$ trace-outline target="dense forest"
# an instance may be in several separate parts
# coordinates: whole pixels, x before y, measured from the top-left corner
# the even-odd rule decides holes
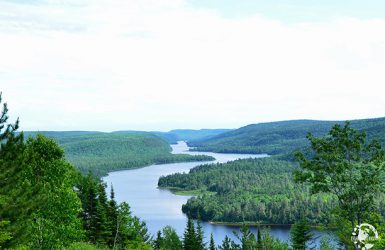
[[[183,207],[183,212],[197,218],[199,215],[202,220],[221,222],[249,222],[267,224],[291,224],[300,218],[305,218],[313,225],[327,224],[330,218],[329,212],[336,200],[331,195],[321,195],[311,196],[308,189],[305,185],[295,183],[291,173],[297,168],[293,163],[266,158],[267,159],[244,159],[222,164],[202,165],[192,169],[188,173],[179,173],[160,178],[158,186],[175,190],[192,191],[200,191],[203,195],[189,199]]]
[[[382,142],[372,134],[363,132],[353,128],[349,121],[342,124],[335,124],[326,135],[320,136],[309,134],[304,138],[308,141],[309,147],[305,150],[296,152],[293,156],[297,163],[279,160],[275,158],[255,159],[246,159],[220,164],[208,164],[195,167],[188,173],[179,173],[160,178],[158,183],[161,187],[198,194],[190,199],[181,209],[191,217],[210,221],[267,224],[293,224],[303,223],[303,225],[321,225],[333,228],[343,249],[360,249],[366,245],[360,245],[352,246],[351,233],[356,226],[364,222],[373,224],[378,228],[384,228],[385,208],[385,196],[384,192],[385,174],[384,167],[385,153],[381,146]],[[302,233],[303,239],[311,236]],[[297,249],[306,249],[303,245]],[[384,245],[375,249],[384,249]]]
[[[110,171],[141,167],[153,164],[158,164],[179,162],[192,161],[209,161],[214,159],[212,157],[201,155],[194,156],[185,154],[171,154],[171,148],[167,142],[155,135],[148,133],[129,132],[125,133],[112,133],[90,132],[75,131],[73,132],[40,132],[43,134],[56,140],[64,149],[66,154],[66,158],[82,172],[87,173],[90,171],[99,176],[105,175]],[[25,132],[26,137],[36,136],[37,132]]]
[[[193,147],[198,151],[206,151],[226,153],[266,153],[272,155],[279,155],[291,156],[295,150],[303,150],[309,146],[309,142],[306,138],[307,133],[311,133],[315,136],[325,136],[334,124],[343,124],[343,121],[327,121],[305,120],[288,121],[276,122],[253,124],[206,139],[197,140],[188,142],[189,146]],[[378,138],[385,146],[385,118],[370,119],[356,120],[351,121],[351,126],[360,131],[365,131],[369,139]]]

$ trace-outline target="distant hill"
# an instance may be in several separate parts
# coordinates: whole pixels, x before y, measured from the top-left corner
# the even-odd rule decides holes
[[[78,168],[81,172],[86,173],[89,171],[93,172],[100,177],[111,171],[141,167],[153,164],[157,164],[188,161],[206,161],[213,160],[213,157],[203,156],[193,156],[185,154],[171,154],[171,147],[166,141],[159,137],[150,133],[127,132],[113,133],[92,132],[82,131],[67,131],[63,132],[49,131],[28,131],[24,133],[26,138],[40,133],[54,139],[64,148],[67,159]]]
[[[309,132],[316,136],[323,136],[327,134],[331,127],[335,124],[343,124],[345,121],[328,121],[306,120],[294,120],[290,121],[286,121],[263,123],[249,125],[238,129],[220,134],[211,138],[189,141],[189,146],[194,147],[198,151],[208,151],[226,153],[267,153],[272,155],[285,154],[289,154],[298,149],[303,149],[308,146],[308,142],[306,136]],[[366,132],[369,138],[378,138],[385,146],[385,118],[378,118],[374,119],[370,119],[354,120],[350,122],[353,128]]]
[[[188,129],[176,129],[168,132],[154,131],[145,132],[141,131],[133,131],[129,130],[125,131],[116,131],[112,133],[148,133],[156,135],[162,138],[171,144],[175,144],[179,141],[183,141],[198,140],[207,139],[212,137],[232,130],[233,129],[202,129],[198,130]]]
[[[168,132],[168,134],[173,135],[175,135],[178,140],[186,141],[197,140],[208,139],[221,134],[231,131],[231,129],[202,129],[198,130],[184,129],[175,129],[177,130],[172,130]]]

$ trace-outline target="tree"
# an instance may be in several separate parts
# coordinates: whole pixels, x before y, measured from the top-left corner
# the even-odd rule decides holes
[[[0,248],[1,250],[1,246],[6,242],[12,238],[11,235],[11,233],[6,231],[6,230],[3,229],[9,224],[9,221],[0,221]]]
[[[252,250],[256,249],[256,240],[254,235],[245,224],[244,224],[241,229],[241,235],[235,233],[236,237],[240,240],[241,244],[241,250]]]
[[[204,232],[202,226],[200,222],[200,215],[198,214],[197,224],[196,233],[196,238],[197,250],[204,250],[206,247],[206,245],[204,241]]]
[[[167,226],[162,229],[163,236],[163,246],[165,250],[181,250],[183,249],[183,245],[176,232],[172,227],[168,226]]]
[[[257,250],[263,250],[262,236],[261,235],[260,227],[258,224],[257,233]]]
[[[223,241],[222,240],[222,245],[220,246],[219,247],[220,250],[229,250],[233,249],[231,247],[232,242],[228,236],[226,235]]]
[[[374,202],[375,196],[381,191],[383,183],[382,177],[384,173],[384,151],[377,140],[373,140],[368,144],[365,133],[357,131],[350,127],[350,123],[346,122],[344,126],[338,125],[333,126],[329,133],[326,137],[317,138],[310,134],[307,137],[311,144],[312,154],[309,156],[297,151],[295,155],[300,164],[300,169],[294,173],[296,181],[310,184],[312,193],[330,193],[336,196],[338,200],[338,215],[350,221],[352,231],[355,225],[359,224],[368,219],[371,213],[375,211]]]
[[[311,233],[310,228],[307,224],[305,220],[299,220],[292,226],[290,234],[291,243],[294,250],[305,250],[308,242],[313,239],[313,234]]]
[[[82,205],[81,217],[83,222],[83,227],[85,231],[86,239],[92,243],[96,243],[96,219],[97,221],[96,214],[96,206],[98,202],[99,184],[100,181],[90,173],[86,176],[78,175],[78,182],[76,186],[78,195],[81,201]]]
[[[115,195],[114,190],[112,185],[111,183],[110,199],[108,203],[108,209],[107,216],[109,221],[110,229],[110,235],[108,245],[110,248],[114,248],[115,247],[114,240],[117,233],[118,227],[117,217],[118,218],[117,204],[115,200]]]
[[[189,217],[188,216],[187,225],[184,234],[183,242],[183,246],[184,250],[196,250],[197,248],[197,241],[194,224],[193,220]]]
[[[154,250],[161,250],[163,246],[163,241],[162,232],[160,230],[157,232],[157,236],[153,243],[153,246]]]
[[[0,115],[0,193],[0,247],[9,247],[11,243],[10,240],[17,242],[18,237],[17,232],[22,232],[16,228],[13,222],[19,218],[21,213],[21,207],[17,206],[16,199],[17,201],[21,192],[18,180],[21,176],[22,164],[21,165],[22,157],[22,153],[24,149],[24,144],[23,133],[15,134],[19,127],[19,120],[17,119],[15,123],[8,123],[9,116],[8,115],[8,108],[7,103],[4,103]],[[0,105],[2,102],[2,94],[0,91]]]
[[[210,238],[210,242],[209,249],[211,250],[215,250],[216,249],[214,240],[213,235],[211,232]]]
[[[100,183],[98,189],[99,187],[98,193],[98,197],[95,208],[96,209],[95,214],[95,227],[94,225],[95,230],[94,232],[95,242],[99,245],[103,245],[107,246],[111,236],[112,236],[111,228],[112,226],[109,219],[108,214],[109,209],[107,196],[105,190],[106,186],[102,183]]]
[[[77,195],[74,190],[75,178],[76,175],[75,168],[64,159],[64,153],[54,140],[47,138],[38,134],[36,138],[31,138],[27,140],[23,160],[23,179],[18,181],[24,191],[25,199],[18,205],[23,206],[25,216],[21,216],[15,223],[23,227],[23,239],[27,240],[29,247],[36,249],[51,249],[64,247],[82,238],[83,234],[81,226],[81,222],[78,216],[81,210],[81,204]]]
[[[333,250],[334,248],[332,244],[331,239],[325,236],[320,239],[320,250]]]

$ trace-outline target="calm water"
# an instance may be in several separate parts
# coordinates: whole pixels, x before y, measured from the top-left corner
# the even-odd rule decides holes
[[[110,173],[102,179],[109,185],[113,185],[115,192],[116,198],[118,202],[128,202],[134,214],[146,222],[149,230],[150,234],[155,235],[157,231],[167,225],[169,225],[176,229],[177,233],[182,237],[187,220],[186,216],[182,213],[181,208],[183,204],[187,201],[189,197],[176,195],[167,190],[158,189],[157,185],[159,177],[178,172],[187,172],[194,167],[206,163],[214,163],[212,162],[192,162],[188,163],[181,163],[154,165],[138,169],[119,171]],[[226,154],[207,152],[189,152],[187,146],[184,142],[180,142],[176,145],[172,145],[173,153],[187,153],[192,155],[203,154],[212,156],[216,159],[214,162],[222,163],[238,159],[267,157],[267,155],[245,154]],[[233,230],[239,231],[239,227],[232,227],[221,225],[214,225],[207,223],[201,223],[205,231],[206,242],[208,241],[211,233],[213,234],[216,244],[220,244],[226,235],[234,239]],[[286,241],[289,239],[289,227],[276,226],[271,228],[271,234],[281,240]],[[323,236],[326,232],[314,231],[317,236]],[[256,232],[257,228],[251,228],[252,232]]]

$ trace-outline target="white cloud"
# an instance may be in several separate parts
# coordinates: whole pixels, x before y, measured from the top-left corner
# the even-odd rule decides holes
[[[9,103],[14,115],[19,115],[24,129],[84,129],[93,130],[138,129],[168,129],[178,127],[234,127],[262,121],[304,118],[327,119],[347,119],[367,117],[384,116],[383,83],[385,79],[385,20],[360,20],[352,18],[344,18],[317,23],[305,23],[287,24],[260,16],[235,19],[225,19],[213,11],[192,9],[181,0],[160,1],[152,0],[85,1],[50,1],[33,5],[5,2],[0,4],[0,87]]]

